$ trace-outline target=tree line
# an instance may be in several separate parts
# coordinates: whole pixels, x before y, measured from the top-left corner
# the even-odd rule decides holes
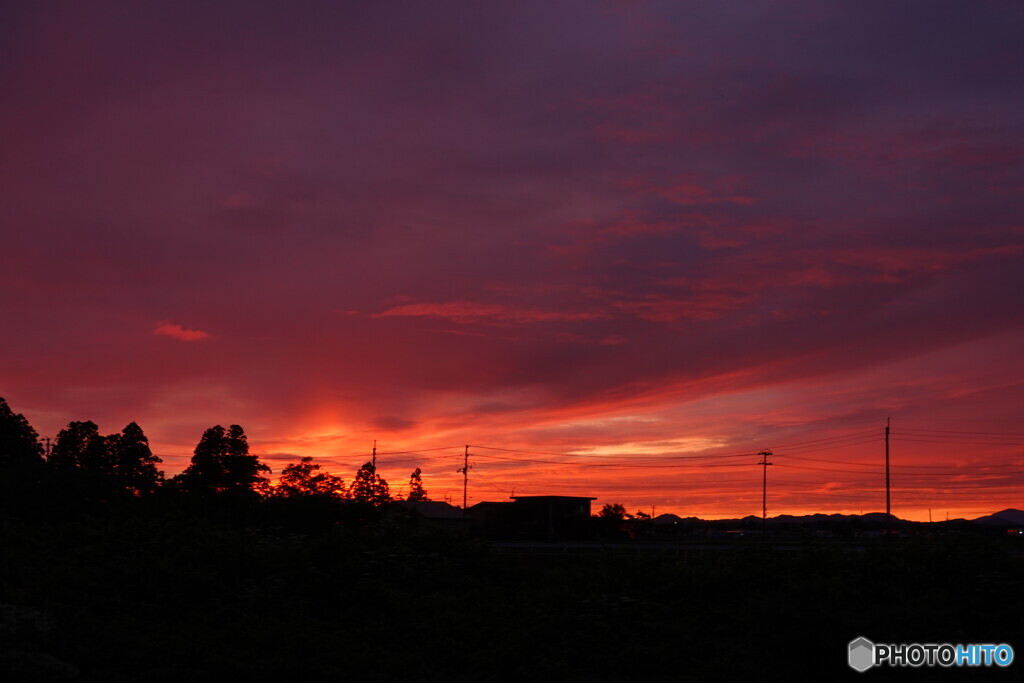
[[[24,416],[13,411],[4,399],[0,397],[0,470],[8,488],[40,482],[92,490],[94,494],[145,497],[161,492],[185,494],[250,496],[264,499],[312,497],[378,506],[394,500],[388,482],[377,472],[373,462],[368,462],[358,469],[349,487],[341,477],[325,471],[310,456],[285,466],[276,485],[272,485],[268,477],[272,470],[250,451],[245,432],[240,425],[214,426],[205,431],[195,448],[189,465],[179,474],[167,479],[160,469],[161,458],[151,452],[148,439],[140,426],[133,421],[118,433],[103,435],[92,421],[72,421],[57,434],[51,448],[44,449],[35,430]],[[408,494],[403,499],[411,501],[429,501],[419,467],[410,474]]]

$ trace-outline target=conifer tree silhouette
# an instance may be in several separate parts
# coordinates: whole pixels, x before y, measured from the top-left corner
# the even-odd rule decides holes
[[[121,434],[108,437],[115,476],[122,487],[136,495],[152,493],[157,490],[163,479],[163,474],[156,466],[163,461],[151,451],[148,440],[141,427],[133,421],[124,427]]]
[[[418,467],[410,474],[408,501],[429,501],[427,493],[423,486],[421,469]]]
[[[189,466],[173,480],[175,485],[186,491],[198,493],[220,493],[232,491],[252,491],[267,487],[269,482],[262,474],[270,474],[270,468],[259,462],[258,457],[249,453],[247,440],[243,429],[238,425],[231,425],[227,431],[220,424],[206,430],[196,447]]]
[[[372,462],[366,462],[358,471],[350,489],[351,500],[379,505],[391,500],[390,492],[388,484],[380,475],[376,473],[376,469]]]

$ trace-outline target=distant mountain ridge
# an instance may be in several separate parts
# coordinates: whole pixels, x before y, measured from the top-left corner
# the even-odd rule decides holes
[[[1009,508],[996,513],[971,520],[975,523],[986,524],[1008,524],[1024,526],[1024,511],[1018,509]]]
[[[889,516],[879,511],[858,515],[828,514],[820,513],[798,516],[784,514],[767,518],[766,524],[787,524],[818,523],[833,521],[851,521],[858,520],[870,522],[884,522],[890,519],[896,522],[908,522],[893,515]],[[652,522],[657,525],[667,525],[683,523],[698,523],[713,522],[719,524],[733,523],[738,524],[747,524],[761,521],[760,517],[752,515],[739,519],[706,520],[696,517],[682,518],[670,512],[653,518]],[[992,525],[1007,524],[1024,526],[1024,511],[1012,507],[989,515],[970,520],[942,520],[946,521],[968,521],[979,524]]]

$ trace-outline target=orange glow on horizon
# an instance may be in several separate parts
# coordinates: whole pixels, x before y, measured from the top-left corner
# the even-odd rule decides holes
[[[509,441],[470,442],[469,505],[485,500],[507,500],[510,495],[595,495],[594,513],[605,503],[622,503],[628,511],[716,519],[761,516],[761,472],[755,447],[737,445],[724,438],[699,437],[582,445],[566,448],[564,443],[546,447],[535,442]],[[1016,446],[997,443],[966,457],[959,449],[910,440],[926,434],[893,430],[891,475],[893,514],[903,519],[922,522],[932,520],[981,517],[1006,508],[1021,507],[1019,475],[1024,468]],[[794,438],[790,447],[774,448],[768,475],[768,516],[885,512],[884,439],[881,427],[844,434]],[[425,487],[432,499],[462,504],[462,476],[456,471],[462,464],[464,445],[451,432],[422,438],[377,440],[377,469],[391,485],[393,494],[401,494],[413,469],[422,468]],[[254,453],[295,454],[285,460],[275,455],[274,473],[305,455],[314,456],[324,469],[349,481],[360,465],[370,459],[373,439],[344,436],[327,430],[300,438],[254,444]],[[941,469],[923,462],[947,462]]]

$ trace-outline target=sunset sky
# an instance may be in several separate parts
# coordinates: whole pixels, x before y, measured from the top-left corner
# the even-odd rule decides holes
[[[893,513],[907,519],[975,517],[1024,503],[1024,5],[1017,1],[591,2],[4,2],[0,7],[0,320],[0,396],[50,438],[71,420],[94,420],[105,434],[137,421],[170,475],[183,469],[204,428],[241,423],[255,453],[275,470],[308,454],[348,481],[378,440],[380,471],[397,493],[419,465],[430,497],[462,503],[461,453],[471,443],[469,503],[538,494],[589,495],[633,509],[712,518],[762,514],[759,451],[770,448],[768,514],[884,511],[884,426],[892,419]]]

